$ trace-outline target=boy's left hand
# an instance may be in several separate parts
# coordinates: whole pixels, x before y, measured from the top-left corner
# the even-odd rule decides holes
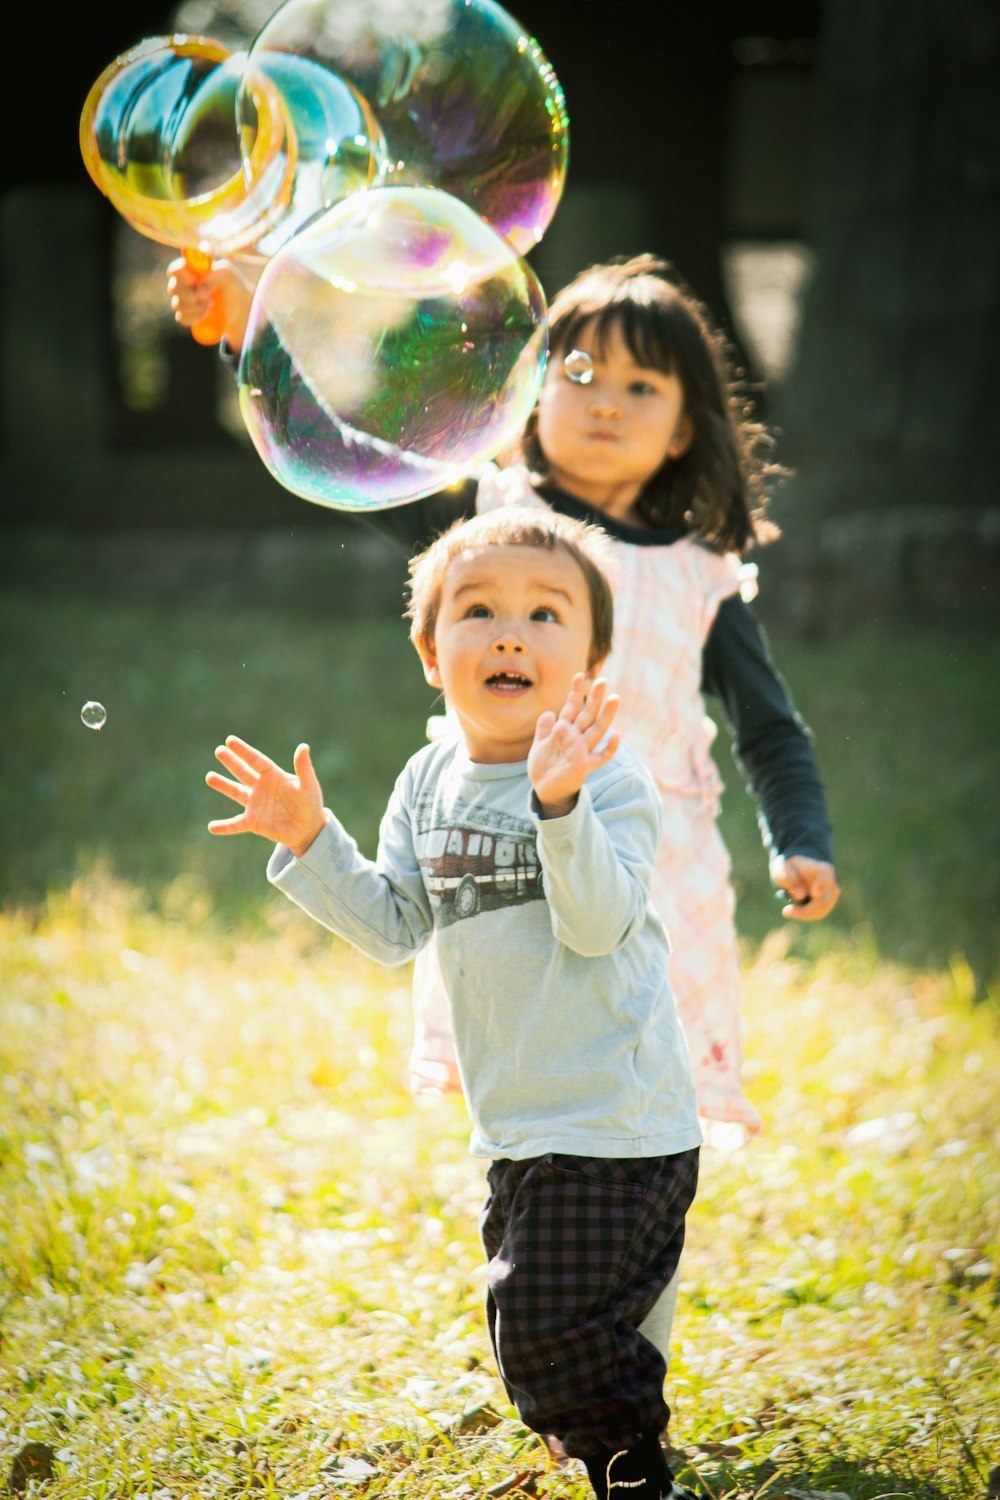
[[[794,855],[786,858],[779,857],[771,861],[770,874],[772,882],[779,892],[786,892],[790,900],[782,908],[782,916],[799,921],[817,921],[827,916],[839,900],[840,890],[833,864],[802,855]]]
[[[619,737],[614,734],[603,743],[619,706],[619,697],[608,693],[606,680],[600,677],[591,685],[585,673],[578,673],[574,678],[567,701],[558,716],[550,710],[539,717],[527,763],[527,772],[544,818],[562,817],[572,811],[579,791],[588,775],[609,761],[618,749]]]

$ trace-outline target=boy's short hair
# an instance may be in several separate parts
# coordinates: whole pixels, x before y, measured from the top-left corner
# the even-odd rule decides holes
[[[591,610],[591,645],[588,668],[601,661],[611,650],[614,618],[612,588],[613,560],[608,539],[602,528],[541,507],[510,505],[455,522],[409,562],[408,604],[405,613],[411,622],[410,637],[414,645],[432,644],[447,569],[457,556],[495,546],[521,546],[552,550],[560,547],[578,562],[587,584]]]

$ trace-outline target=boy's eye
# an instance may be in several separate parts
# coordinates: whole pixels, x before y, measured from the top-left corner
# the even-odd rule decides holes
[[[483,604],[473,604],[466,609],[464,616],[466,618],[490,618],[491,612],[488,607]]]
[[[558,623],[558,616],[556,611],[552,608],[548,606],[537,607],[532,613],[530,618],[534,621],[538,621]]]

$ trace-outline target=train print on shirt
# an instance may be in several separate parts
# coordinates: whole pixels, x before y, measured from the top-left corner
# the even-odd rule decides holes
[[[500,907],[545,899],[534,826],[527,818],[519,818],[495,808],[457,803],[450,808],[446,825],[434,819],[435,808],[430,800],[423,808],[417,807],[414,822],[415,844],[424,884],[434,906],[437,925],[444,926]]]

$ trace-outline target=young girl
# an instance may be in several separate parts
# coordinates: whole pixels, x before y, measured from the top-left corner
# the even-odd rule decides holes
[[[530,418],[516,463],[479,479],[476,507],[537,503],[602,525],[616,545],[616,648],[605,671],[622,700],[619,732],[651,769],[662,796],[664,824],[653,895],[671,938],[671,977],[696,1076],[705,1141],[724,1148],[743,1144],[760,1126],[760,1116],[743,1091],[738,955],[729,857],[716,825],[722,784],[710,750],[715,727],[705,714],[704,691],[719,700],[732,733],[734,755],[756,797],[772,882],[789,896],[782,915],[801,921],[823,918],[839,898],[824,792],[810,738],[771,662],[767,643],[747,603],[755,589],[743,553],[776,533],[764,518],[766,482],[772,472],[763,455],[766,437],[739,401],[724,342],[694,298],[657,258],[642,256],[590,268],[559,293],[549,309],[550,363],[537,408]],[[417,978],[414,1089],[456,1089],[446,1007],[432,972],[432,951]]]
[[[602,525],[616,552],[616,647],[605,672],[622,699],[620,733],[651,769],[661,794],[665,822],[653,893],[671,940],[671,979],[694,1067],[704,1139],[719,1148],[743,1145],[760,1126],[760,1116],[743,1091],[738,953],[729,857],[716,825],[722,784],[711,753],[714,726],[706,714],[703,693],[718,701],[732,735],[734,757],[755,798],[773,885],[788,893],[782,916],[811,922],[827,915],[839,897],[823,786],[809,734],[772,663],[767,643],[750,607],[756,569],[742,561],[746,552],[778,534],[765,517],[767,484],[776,471],[767,459],[768,435],[749,418],[722,334],[665,261],[644,254],[590,267],[559,293],[549,307],[550,358],[544,386],[513,462],[488,468],[476,486],[362,517],[413,549],[459,514],[511,503],[541,505]],[[459,1091],[446,998],[435,973],[433,946],[417,964],[411,1085],[415,1093]],[[187,326],[201,316],[213,282],[196,281],[176,262],[168,280],[176,319]],[[238,350],[249,301],[232,269],[221,264],[215,272],[233,307],[228,345]],[[429,725],[432,735],[447,731],[447,719]]]

